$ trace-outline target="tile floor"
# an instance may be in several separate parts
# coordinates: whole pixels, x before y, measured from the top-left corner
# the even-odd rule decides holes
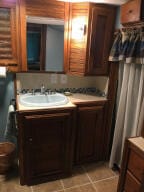
[[[108,168],[108,164],[106,163],[96,163],[98,164],[93,164],[81,166],[74,169],[73,174],[70,178],[67,178],[50,182],[45,183],[29,187],[27,186],[21,186],[19,183],[18,171],[13,169],[12,174],[11,174],[4,180],[2,176],[0,179],[0,192],[116,192],[117,190],[118,177],[118,173],[115,172]]]

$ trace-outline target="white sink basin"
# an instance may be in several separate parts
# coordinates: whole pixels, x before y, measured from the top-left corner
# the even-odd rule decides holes
[[[37,93],[34,95],[33,95],[30,93],[22,95],[19,96],[19,100],[20,104],[25,105],[23,106],[34,107],[47,107],[52,106],[63,105],[67,103],[68,103],[68,101],[67,97],[62,94],[58,93],[53,94],[49,95],[45,95],[43,94]]]

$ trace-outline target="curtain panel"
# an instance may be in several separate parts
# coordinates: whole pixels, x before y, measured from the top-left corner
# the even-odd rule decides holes
[[[131,30],[121,31],[117,32],[115,40],[110,53],[109,60],[110,61],[123,61],[126,63],[144,64],[144,33],[142,29],[143,28],[135,30]]]
[[[141,134],[142,126],[144,119],[144,33],[141,29],[133,30],[127,30],[125,31],[121,31],[117,32],[116,37],[109,56],[109,61],[115,62],[119,62],[119,70],[118,85],[116,103],[116,119],[115,128],[111,153],[109,165],[111,168],[116,163],[120,168],[121,164],[122,156],[125,138],[130,137],[138,136]]]

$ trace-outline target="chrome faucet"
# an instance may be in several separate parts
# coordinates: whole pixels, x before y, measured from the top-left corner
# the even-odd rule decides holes
[[[43,84],[40,89],[40,93],[43,94],[45,94],[45,88]]]
[[[32,89],[31,92],[32,95],[35,95],[35,89]]]

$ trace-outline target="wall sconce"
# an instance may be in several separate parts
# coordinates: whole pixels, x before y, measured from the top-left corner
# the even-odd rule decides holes
[[[72,34],[71,38],[75,40],[82,40],[84,37],[86,33],[86,18],[84,17],[79,17],[72,19]]]

